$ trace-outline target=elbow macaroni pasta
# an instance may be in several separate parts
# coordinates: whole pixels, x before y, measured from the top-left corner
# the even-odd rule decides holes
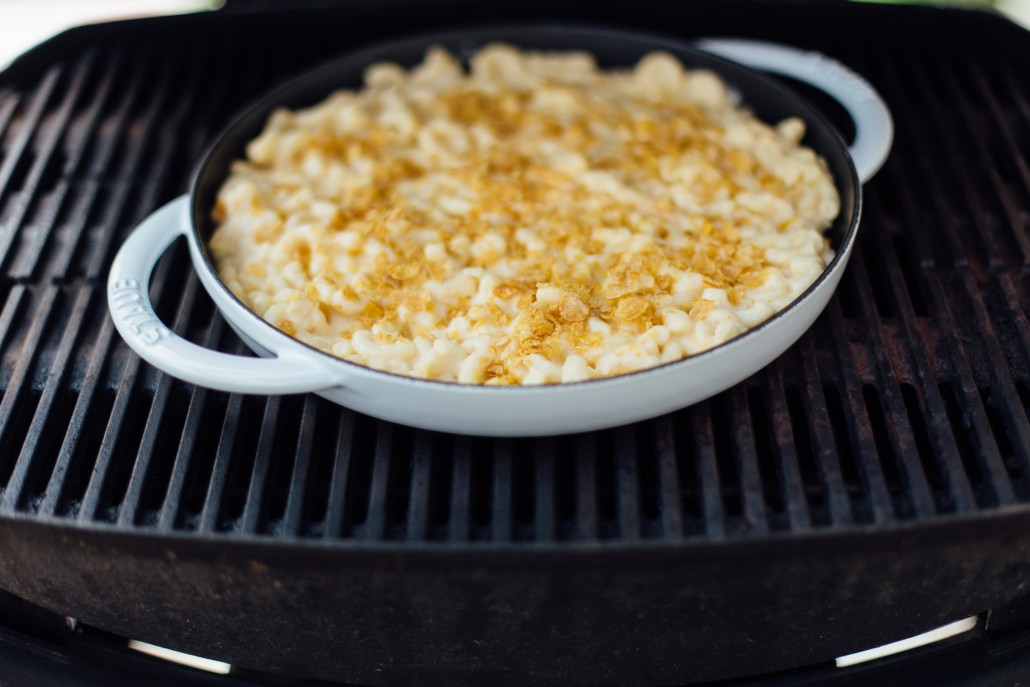
[[[376,369],[424,378],[474,384],[548,384],[617,375],[694,355],[754,327],[794,300],[819,276],[833,255],[822,232],[839,212],[839,197],[824,163],[800,143],[805,124],[794,118],[769,127],[735,104],[721,79],[708,71],[689,71],[668,54],[652,53],[628,71],[600,71],[588,53],[538,54],[495,43],[474,55],[468,74],[448,52],[435,48],[410,72],[387,62],[369,67],[362,91],[339,91],[317,106],[298,111],[277,110],[220,190],[214,214],[218,226],[210,241],[222,281],[251,309],[284,332],[332,355]]]

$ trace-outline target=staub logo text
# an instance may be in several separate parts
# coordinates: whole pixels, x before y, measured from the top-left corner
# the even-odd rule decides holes
[[[169,331],[159,320],[143,294],[140,283],[134,279],[123,279],[115,282],[112,286],[110,299],[113,312],[127,326],[130,331],[144,343],[152,344],[169,335]]]

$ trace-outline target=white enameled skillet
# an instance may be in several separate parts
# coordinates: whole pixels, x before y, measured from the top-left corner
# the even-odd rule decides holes
[[[127,239],[113,262],[108,281],[108,304],[118,331],[140,356],[165,372],[193,383],[227,391],[260,394],[312,392],[360,412],[416,427],[478,435],[547,435],[598,429],[652,417],[707,398],[748,377],[780,355],[815,321],[836,288],[854,245],[860,215],[861,184],[875,173],[889,152],[892,135],[891,117],[875,90],[846,67],[822,55],[770,44],[736,40],[710,39],[688,43],[641,33],[567,26],[518,26],[464,30],[416,37],[363,50],[306,73],[259,100],[225,129],[204,155],[193,176],[190,192],[152,213]],[[243,305],[218,278],[206,245],[214,226],[210,217],[216,195],[232,160],[242,158],[245,145],[261,131],[270,112],[280,106],[295,108],[316,104],[337,88],[359,88],[365,67],[385,59],[410,67],[421,60],[428,46],[441,44],[463,59],[493,40],[537,50],[587,50],[606,68],[630,66],[649,51],[662,50],[675,54],[689,68],[709,68],[720,75],[761,120],[773,122],[795,115],[807,122],[805,142],[826,161],[841,196],[841,212],[828,233],[836,254],[819,279],[789,306],[755,328],[703,353],[650,369],[608,378],[547,386],[489,387],[417,379],[378,371],[332,357],[284,334]],[[191,258],[201,282],[226,320],[260,357],[242,357],[206,349],[177,336],[157,318],[151,305],[148,286],[154,266],[172,242],[180,236],[186,237]],[[757,74],[755,69],[784,74],[814,85],[835,97],[851,115],[858,135],[850,149],[817,111],[792,92]]]

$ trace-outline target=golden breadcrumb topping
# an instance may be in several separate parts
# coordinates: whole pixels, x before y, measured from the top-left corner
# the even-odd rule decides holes
[[[574,381],[618,374],[682,358],[732,338],[786,306],[817,278],[832,255],[822,233],[840,209],[837,193],[823,162],[799,144],[805,125],[794,118],[769,127],[735,104],[724,84],[711,72],[686,70],[672,56],[654,52],[629,71],[601,71],[585,53],[538,54],[492,44],[473,56],[468,74],[450,54],[435,48],[411,72],[384,62],[368,69],[364,90],[338,92],[317,106],[296,112],[277,111],[221,189],[214,212],[218,228],[210,241],[221,277],[241,300],[284,332],[334,355],[374,368],[432,379],[488,384],[532,384]]]

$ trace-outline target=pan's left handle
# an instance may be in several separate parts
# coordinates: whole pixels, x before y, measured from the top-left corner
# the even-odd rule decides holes
[[[788,76],[818,88],[838,101],[847,111],[855,124],[856,136],[849,150],[860,179],[863,183],[875,175],[887,158],[893,142],[893,121],[885,102],[875,89],[863,78],[845,65],[821,53],[768,42],[730,38],[705,38],[694,43],[698,48],[757,70]]]
[[[225,391],[271,395],[315,391],[339,385],[334,375],[314,357],[285,352],[274,358],[257,358],[228,354],[204,348],[177,335],[159,319],[154,310],[149,293],[150,277],[158,261],[174,240],[186,233],[189,226],[189,197],[184,195],[170,202],[146,218],[123,243],[111,267],[107,287],[109,309],[116,328],[131,348],[149,363],[174,376],[192,383]]]

